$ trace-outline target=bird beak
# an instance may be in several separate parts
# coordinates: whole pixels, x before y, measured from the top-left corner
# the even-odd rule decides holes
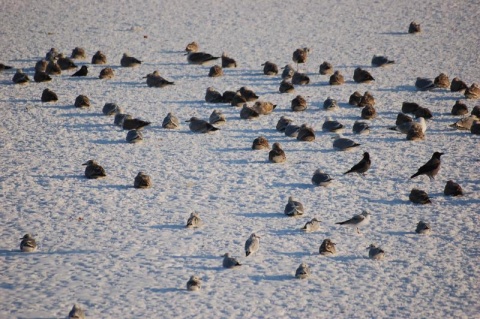
[[[189,55],[188,54],[188,52],[183,55],[185,56]]]

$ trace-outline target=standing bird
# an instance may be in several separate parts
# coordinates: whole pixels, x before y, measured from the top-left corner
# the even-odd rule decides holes
[[[260,241],[258,240],[261,238],[254,233],[252,233],[245,243],[245,249],[246,257],[254,253],[259,250],[259,245]]]
[[[163,78],[158,71],[159,70],[155,70],[153,73],[148,74],[143,78],[146,78],[146,83],[148,87],[153,87],[162,88],[169,85],[174,85],[174,82],[169,81]]]
[[[221,57],[216,57],[211,55],[211,54],[203,52],[193,52],[191,51],[186,54],[188,63],[191,64],[202,65],[209,62],[220,58]]]
[[[203,222],[200,217],[198,213],[194,212],[193,211],[187,221],[186,228],[197,228],[203,225]]]
[[[371,61],[372,66],[377,67],[383,67],[395,63],[395,61],[391,60],[384,56],[380,56],[374,55]]]
[[[359,227],[368,224],[370,221],[371,215],[368,211],[363,211],[361,214],[355,215],[352,218],[342,222],[338,222],[335,224],[344,225],[356,228],[357,233],[360,234]]]
[[[191,117],[190,119],[185,122],[189,122],[189,127],[192,132],[197,133],[207,133],[219,130],[219,129],[215,127],[211,124],[204,120],[200,119],[196,117]]]
[[[103,167],[98,164],[95,160],[88,160],[88,161],[82,164],[82,165],[86,166],[85,171],[84,173],[86,178],[91,179],[96,179],[107,176],[105,171]]]
[[[266,75],[277,75],[279,71],[278,67],[275,63],[268,61],[266,61],[263,65],[262,63],[263,69],[263,73]]]
[[[325,173],[320,169],[317,169],[314,173],[311,180],[313,185],[318,186],[328,186],[333,180],[330,176],[329,174]]]
[[[229,58],[225,52],[224,51],[221,57],[222,64],[222,68],[235,68],[237,67],[237,63],[236,60],[230,57]]]
[[[21,238],[20,239],[22,240],[20,244],[20,250],[23,252],[33,252],[37,250],[37,245],[35,240],[30,234],[26,234]]]
[[[292,217],[300,216],[304,214],[304,208],[302,203],[297,200],[292,196],[290,196],[284,210],[284,214],[288,216],[294,216]]]
[[[426,235],[430,234],[432,230],[431,229],[430,225],[428,223],[421,221],[417,224],[417,226],[415,232],[419,234],[423,234]]]
[[[76,304],[74,304],[70,312],[69,311],[68,319],[85,319],[85,315],[84,310],[80,308],[81,307]]]
[[[367,248],[369,251],[369,258],[375,260],[380,260],[384,259],[385,253],[385,251],[379,247],[377,247],[373,244],[372,244]]]
[[[124,53],[122,57],[120,62],[122,67],[134,67],[139,65],[143,62],[136,58],[128,55],[127,53]]]
[[[320,229],[320,220],[314,218],[308,222],[300,229],[306,232],[312,232],[316,231]]]
[[[305,279],[309,277],[311,273],[311,272],[308,265],[304,262],[302,262],[298,268],[297,268],[295,273],[295,277],[299,279]]]
[[[364,152],[362,160],[351,168],[351,169],[344,173],[345,176],[345,174],[354,173],[361,174],[364,176],[365,176],[365,172],[370,168],[371,164],[371,162],[370,157],[368,152]]]
[[[269,153],[269,161],[273,163],[282,163],[286,161],[286,157],[285,153],[281,147],[280,143],[277,142],[272,145],[272,149]]]
[[[151,177],[143,172],[140,171],[137,175],[134,180],[134,188],[140,189],[144,189],[149,188],[152,186],[152,182]]]
[[[417,177],[417,176],[422,175],[426,175],[431,179],[429,180],[434,180],[434,177],[438,174],[441,164],[441,162],[440,157],[445,153],[435,152],[434,153],[429,161],[418,169],[417,173],[416,173],[409,178],[412,178]]]
[[[201,289],[201,278],[200,278],[197,276],[191,276],[189,280],[187,282],[186,286],[188,291],[197,291]]]
[[[223,262],[222,264],[224,268],[230,269],[237,268],[242,265],[233,257],[231,257],[230,258],[229,253],[226,253],[222,256],[224,257]]]
[[[107,59],[106,55],[102,52],[101,51],[97,51],[93,56],[91,62],[93,64],[105,64],[107,63]]]
[[[73,74],[72,73],[72,77],[87,76],[88,72],[88,67],[86,65],[82,65],[84,66],[81,66],[80,70],[79,70]]]
[[[307,60],[308,56],[309,52],[310,54],[310,49],[306,47],[304,48],[299,48],[294,51],[292,55],[292,61],[296,63],[297,65],[297,72],[298,70],[298,64],[305,64]]]
[[[358,67],[358,68],[355,69],[354,72],[353,78],[355,82],[360,83],[368,83],[375,80],[371,74],[369,72]]]
[[[30,80],[27,74],[23,73],[22,69],[17,69],[16,72],[13,77],[12,80],[15,84],[24,84],[29,82]]]
[[[336,249],[335,245],[337,245],[329,239],[325,239],[322,243],[319,248],[319,254],[324,255],[332,255],[336,254]]]

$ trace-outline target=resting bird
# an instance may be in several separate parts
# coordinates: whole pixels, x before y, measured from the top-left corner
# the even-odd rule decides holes
[[[293,196],[290,196],[284,210],[284,214],[288,216],[299,216],[304,214],[304,208],[302,203],[296,200],[295,200]]]
[[[233,257],[230,257],[228,252],[223,255],[224,258],[222,263],[224,268],[230,269],[238,267],[242,265]]]
[[[139,172],[135,178],[134,181],[134,188],[141,189],[143,189],[150,188],[152,185],[151,177],[143,172]]]
[[[282,163],[286,161],[286,157],[285,153],[281,147],[280,143],[277,142],[272,145],[272,149],[269,153],[269,161],[275,163]]]
[[[434,180],[434,177],[438,174],[441,164],[441,162],[440,157],[445,153],[435,152],[432,156],[432,157],[426,164],[422,166],[418,169],[417,173],[413,174],[410,178],[412,178],[416,177],[420,175],[426,175],[431,179],[429,180]]]
[[[20,250],[23,252],[33,252],[37,250],[37,245],[35,240],[30,234],[26,234],[21,238],[22,240],[20,244]]]
[[[128,55],[127,53],[124,53],[122,57],[120,62],[122,67],[134,67],[139,65],[143,62],[136,58]]]
[[[174,82],[169,81],[163,78],[158,71],[159,70],[156,70],[152,73],[148,74],[143,78],[147,78],[146,83],[148,87],[153,87],[162,88],[169,85],[174,85]]]
[[[261,238],[254,233],[252,233],[245,243],[245,249],[246,257],[247,257],[259,250],[259,239]]]
[[[263,73],[266,75],[277,75],[279,71],[278,67],[275,63],[268,61],[266,61],[263,65],[262,63],[263,69]]]
[[[377,247],[373,244],[372,244],[366,249],[369,249],[369,258],[375,260],[380,260],[384,259],[385,251],[379,247]]]
[[[304,279],[310,276],[311,272],[307,264],[303,262],[302,263],[298,268],[297,268],[295,273],[295,277],[299,279]]]
[[[81,165],[86,165],[85,172],[85,177],[89,179],[95,179],[103,177],[107,176],[106,175],[106,173],[103,167],[98,164],[95,160],[89,160]]]
[[[344,173],[344,174],[355,173],[362,174],[364,177],[366,170],[367,172],[371,165],[371,162],[370,157],[368,152],[364,152],[362,160],[351,168],[351,169]]]
[[[390,60],[384,56],[378,56],[374,55],[371,61],[372,66],[377,67],[382,67],[390,64],[394,64],[396,62],[392,60]]]
[[[411,191],[410,195],[409,193],[409,199],[412,203],[419,204],[429,204],[432,202],[431,201],[428,195],[425,191],[418,189],[414,188]]]
[[[200,217],[198,213],[194,212],[193,211],[187,221],[186,228],[197,228],[203,225],[203,222]]]
[[[354,73],[353,78],[355,82],[360,83],[368,83],[375,80],[371,74],[367,71],[360,68],[356,68],[354,71]]]
[[[191,276],[186,285],[187,286],[187,290],[192,291],[196,291],[200,290],[201,286],[201,280],[199,277],[195,276]]]
[[[68,318],[69,319],[85,319],[85,315],[84,310],[79,307],[78,305],[74,304],[73,307],[69,313]]]
[[[319,253],[322,255],[332,255],[336,254],[336,249],[335,245],[337,245],[329,239],[325,239],[322,243],[319,248]]]

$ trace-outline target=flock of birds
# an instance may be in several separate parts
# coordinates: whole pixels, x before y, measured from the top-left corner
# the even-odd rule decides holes
[[[241,108],[240,119],[251,119],[272,113],[276,107],[274,103],[258,100],[259,96],[251,89],[243,87],[236,91],[228,91],[221,93],[210,87],[205,92],[205,102],[210,103],[227,103]],[[395,126],[388,128],[406,135],[408,140],[419,140],[424,139],[427,127],[426,121],[432,117],[432,112],[416,103],[404,102],[402,106],[402,112],[398,114]],[[51,76],[58,75],[64,70],[77,69],[74,59],[86,59],[87,55],[84,49],[78,47],[73,50],[70,58],[59,52],[54,48],[47,52],[46,57],[35,64],[34,82],[45,82],[53,80]],[[281,75],[282,79],[279,89],[280,93],[294,93],[294,85],[305,85],[311,83],[308,75],[299,71],[299,64],[305,64],[311,51],[307,48],[299,48],[293,52],[292,61],[297,64],[295,69],[290,63],[284,67]],[[126,141],[130,143],[137,143],[143,139],[142,129],[152,123],[125,114],[116,103],[106,103],[103,108],[103,114],[115,116],[113,123],[128,131]],[[415,86],[419,91],[441,88],[449,88],[453,92],[464,92],[465,99],[480,99],[480,88],[474,82],[470,87],[456,77],[450,82],[447,75],[441,73],[436,79],[417,78]],[[191,42],[185,49],[188,63],[202,65],[221,58],[222,64],[213,66],[208,75],[212,77],[223,76],[223,68],[237,67],[237,61],[224,53],[220,58],[204,52],[200,52],[197,42]],[[296,138],[301,141],[310,142],[315,140],[315,130],[305,124],[297,125],[290,119],[282,115],[275,128],[287,136]],[[361,145],[339,134],[346,126],[327,116],[322,126],[322,131],[334,133],[333,148],[345,152]],[[226,123],[226,119],[221,111],[214,110],[208,121],[192,116],[188,121],[190,131],[197,133],[208,133],[220,130],[215,125]],[[362,94],[354,91],[349,100],[350,105],[362,107],[361,118],[368,120],[376,118],[375,99],[369,91]],[[264,136],[260,136],[252,142],[252,150],[269,150],[268,160],[273,163],[281,163],[287,161],[286,153],[278,142],[273,144],[271,149],[268,141]],[[469,114],[450,126],[457,129],[469,130],[474,134],[480,134],[480,104]],[[433,180],[440,170],[442,152],[435,152],[432,156],[411,178],[424,175]],[[343,75],[326,61],[319,66],[319,74],[330,75],[329,85],[342,85],[345,81]],[[103,178],[107,176],[105,169],[94,160],[88,160],[85,164],[84,176],[89,179]],[[368,211],[363,212],[337,224],[352,227],[360,234],[359,228],[369,223],[371,215]],[[369,152],[364,152],[361,160],[343,174],[358,174],[364,176],[371,166],[371,160]],[[162,77],[157,70],[145,76],[147,86],[160,88],[176,84]],[[288,216],[300,216],[304,214],[303,203],[290,196],[283,212]],[[328,186],[333,180],[332,176],[317,168],[310,181],[316,186]],[[251,256],[260,249],[260,237],[254,233],[245,241],[245,257]],[[37,250],[37,243],[31,234],[25,234],[21,239],[20,248],[21,252],[33,252]],[[426,192],[413,188],[408,199],[414,203],[427,204],[431,202]],[[358,68],[354,70],[353,80],[358,83],[367,83],[376,80],[368,71]],[[134,180],[134,188],[148,188],[152,186],[151,176],[140,171]],[[168,113],[161,124],[164,129],[178,129],[181,121],[172,113]],[[464,195],[461,186],[449,179],[443,193],[448,196]],[[299,94],[291,101],[291,111],[296,112],[304,111],[307,107],[307,100]],[[335,243],[330,239],[325,239],[318,250],[321,255],[332,255],[336,253]],[[385,251],[373,244],[367,247],[369,259],[378,260],[384,259]],[[242,266],[237,259],[227,253],[223,255],[223,267],[229,269],[237,268]],[[278,66],[269,60],[262,64],[264,75],[275,76],[280,72]],[[384,67],[396,63],[384,56],[373,56],[371,63],[373,67]],[[353,124],[353,134],[369,134],[370,128],[368,122],[358,121]],[[120,63],[122,67],[135,67],[143,62],[124,53]],[[186,224],[186,228],[196,228],[204,225],[197,212],[191,214]],[[190,277],[186,285],[188,290],[197,292],[201,287],[201,278],[195,275]],[[16,84],[26,84],[31,79],[19,68],[11,80]],[[296,270],[295,277],[302,279],[310,276],[310,269],[306,263],[302,263]],[[41,98],[42,102],[58,101],[58,95],[48,88],[43,91]],[[468,109],[464,103],[457,101],[452,110],[452,115],[467,115]],[[317,231],[320,227],[320,221],[313,217],[302,229],[307,232]],[[90,107],[90,102],[86,95],[79,95],[76,99],[74,105],[79,108]],[[415,231],[420,234],[429,234],[432,230],[428,223],[420,220]],[[107,59],[104,53],[97,51],[92,58],[91,64],[107,64]],[[85,318],[85,313],[79,306],[74,305],[68,318]],[[328,111],[338,108],[337,101],[329,97],[323,102],[323,108]],[[99,79],[109,79],[115,76],[113,69],[107,66],[99,74]],[[88,66],[84,65],[70,76],[78,77],[88,75]],[[419,23],[411,22],[408,33],[421,32]],[[0,71],[11,69],[13,67],[0,63]],[[405,113],[413,113],[416,120]],[[251,107],[248,102],[255,102]]]

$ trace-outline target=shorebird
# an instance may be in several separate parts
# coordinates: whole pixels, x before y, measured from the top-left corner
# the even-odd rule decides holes
[[[466,83],[458,78],[459,77],[455,77],[451,82],[450,88],[451,92],[460,92],[465,91],[468,87]]]
[[[361,101],[363,97],[362,94],[357,91],[356,91],[350,95],[349,100],[349,104],[355,106],[359,106]]]
[[[273,112],[277,105],[270,102],[264,101],[256,101],[252,107],[252,109],[256,111],[258,114],[263,115],[267,115]]]
[[[146,78],[146,83],[148,87],[153,87],[162,88],[169,85],[174,85],[174,82],[169,81],[163,78],[157,70],[156,70],[152,73],[148,74],[143,78]]]
[[[233,257],[231,257],[230,258],[229,253],[226,253],[222,256],[224,257],[223,262],[222,264],[224,268],[230,269],[237,268],[242,265]]]
[[[304,207],[302,203],[297,200],[292,196],[290,196],[284,210],[284,214],[288,216],[294,216],[292,217],[300,216],[304,214]]]
[[[308,106],[307,103],[306,99],[302,96],[301,95],[297,95],[291,102],[291,110],[295,112],[298,112],[306,110]]]
[[[322,75],[328,75],[333,74],[333,65],[330,63],[326,61],[324,61],[319,67],[319,73]]]
[[[371,215],[368,211],[363,211],[361,214],[355,215],[351,218],[345,221],[341,222],[337,222],[336,224],[343,225],[356,228],[357,233],[360,234],[359,227],[368,224],[370,221]]]
[[[252,147],[253,150],[257,150],[270,149],[269,143],[267,139],[263,136],[260,136],[253,140]]]
[[[102,69],[99,74],[99,78],[102,79],[110,79],[114,77],[114,72],[112,68],[108,67],[103,69]]]
[[[292,61],[296,63],[297,65],[297,71],[298,69],[298,64],[305,64],[308,58],[309,52],[310,54],[310,49],[306,47],[304,48],[299,48],[294,51],[292,55]]]
[[[74,77],[87,76],[88,74],[88,67],[86,65],[82,65],[84,66],[81,66],[80,70],[79,70],[70,76]]]
[[[105,171],[103,167],[98,164],[95,160],[88,160],[88,161],[82,164],[82,165],[86,166],[85,171],[85,177],[89,179],[95,179],[107,176]]]
[[[143,141],[143,135],[141,132],[141,131],[134,129],[128,131],[126,137],[126,141],[133,144],[138,143]]]
[[[431,90],[435,88],[435,86],[434,82],[430,79],[428,78],[418,77],[416,78],[415,87],[420,91],[424,91]]]
[[[62,70],[66,70],[73,69],[78,67],[70,58],[66,57],[62,54],[59,54],[57,58],[57,63],[61,69]]]
[[[241,87],[238,91],[241,95],[241,96],[245,98],[247,102],[256,101],[259,97],[254,91],[244,86],[245,87]]]
[[[323,104],[323,108],[328,111],[331,111],[335,110],[339,108],[338,104],[336,100],[331,98],[332,97],[328,97],[324,102]]]
[[[426,235],[430,234],[432,230],[431,229],[430,225],[428,223],[421,221],[417,224],[415,232],[419,234],[423,234]]]
[[[209,118],[209,123],[213,125],[213,124],[220,125],[225,123],[226,121],[226,116],[219,110],[213,110]]]
[[[461,186],[457,183],[452,180],[448,180],[446,184],[444,190],[444,195],[449,196],[462,196],[463,194],[463,190]]]
[[[292,120],[288,118],[284,117],[286,116],[281,116],[276,125],[276,130],[280,132],[284,132],[287,125],[293,122],[292,121]]]
[[[354,72],[353,78],[355,82],[360,83],[368,83],[375,80],[371,74],[367,71],[358,67],[358,68],[355,69]]]
[[[312,232],[316,231],[320,229],[320,220],[316,219],[318,218],[314,218],[308,222],[300,229],[306,232]]]
[[[245,243],[245,251],[246,257],[247,257],[256,252],[259,248],[260,241],[258,240],[261,238],[254,233],[252,233]]]
[[[205,94],[205,101],[208,103],[224,103],[223,95],[212,87],[208,87]]]
[[[328,186],[333,180],[330,176],[329,174],[324,173],[321,169],[317,169],[314,173],[311,180],[313,185],[318,186]]]
[[[245,105],[244,103],[240,112],[240,118],[243,119],[251,119],[258,118],[260,114],[255,110],[252,107],[248,106],[245,102]]]
[[[396,63],[394,62],[396,61],[390,60],[384,56],[380,56],[374,55],[371,61],[372,66],[377,67],[381,67]]]
[[[336,244],[329,239],[324,239],[322,243],[319,248],[319,254],[324,255],[332,255],[336,254]]]
[[[215,65],[211,67],[208,74],[209,77],[219,77],[224,75],[222,67],[218,65]]]
[[[47,88],[42,92],[41,101],[44,102],[48,102],[57,101],[58,99],[58,97],[56,93]]]
[[[14,67],[10,66],[9,66],[2,63],[0,63],[0,71],[11,69]]]
[[[460,100],[457,100],[455,104],[453,106],[451,112],[451,114],[456,116],[469,114],[468,113],[468,108],[466,104],[461,102]]]
[[[211,124],[206,121],[203,120],[196,117],[191,117],[190,119],[185,122],[189,122],[189,127],[192,132],[199,133],[207,133],[219,130],[219,129],[215,127]]]
[[[103,105],[102,113],[105,115],[109,116],[114,115],[118,113],[122,113],[123,110],[115,103],[105,103],[104,107]]]
[[[176,129],[180,127],[180,123],[178,118],[171,112],[169,112],[162,122],[162,127],[168,129]]]
[[[305,141],[310,142],[315,140],[315,133],[312,127],[308,127],[307,124],[302,124],[299,129],[297,135],[297,140],[301,141]]]
[[[17,69],[16,72],[13,77],[12,80],[15,84],[24,84],[29,82],[30,80],[27,74],[23,73],[22,69]]]
[[[480,87],[478,84],[474,83],[470,86],[470,87],[465,90],[464,94],[467,99],[479,99],[480,97]]]
[[[105,64],[107,63],[107,59],[106,55],[102,52],[101,51],[97,51],[93,56],[91,62],[93,64]]]
[[[61,69],[59,65],[57,64],[55,60],[52,60],[48,62],[45,72],[48,74],[53,75],[60,75],[61,73]]]
[[[211,54],[203,52],[193,52],[191,51],[186,54],[187,56],[187,60],[189,64],[193,64],[202,65],[209,62],[220,58],[221,57],[216,57],[211,55]]]
[[[359,121],[355,121],[353,126],[352,128],[352,132],[355,134],[365,134],[365,135],[370,133],[370,128],[368,123],[367,122]]]
[[[306,85],[310,83],[310,79],[308,75],[304,73],[296,72],[295,72],[292,77],[291,81],[293,85]]]
[[[197,42],[194,41],[190,43],[186,46],[185,51],[188,52],[197,52],[199,48],[199,46]]]
[[[123,120],[122,127],[125,130],[140,130],[147,126],[151,124],[151,122],[146,121],[136,118],[126,118]]]
[[[369,258],[375,260],[380,260],[384,259],[385,253],[385,251],[379,247],[377,247],[373,244],[372,244],[367,248],[369,251]]]
[[[282,74],[282,79],[286,80],[291,79],[295,71],[292,65],[291,64],[287,64],[283,69]]]
[[[297,268],[295,273],[295,277],[299,279],[305,279],[309,277],[311,273],[311,272],[308,266],[305,262],[302,262],[298,268]]]
[[[197,228],[203,225],[203,222],[200,217],[198,213],[194,212],[193,211],[187,221],[186,228]]]
[[[197,291],[201,289],[201,278],[200,278],[196,276],[191,276],[186,285],[188,291]]]
[[[71,56],[69,56],[73,59],[86,59],[87,56],[84,48],[79,47],[75,47],[72,51]]]
[[[354,142],[354,141],[347,138],[343,138],[341,135],[337,134],[331,138],[334,139],[333,144],[333,148],[334,148],[341,151],[348,151],[353,149],[361,145],[361,144]]]
[[[266,61],[266,62],[262,64],[263,68],[263,73],[266,75],[277,75],[279,71],[278,67],[275,63],[268,61]]]
[[[127,53],[124,53],[121,59],[120,63],[122,67],[134,67],[139,65],[143,62],[136,58],[128,55]]]
[[[75,100],[74,105],[75,107],[80,108],[90,107],[91,104],[89,98],[85,95],[78,95]]]
[[[377,117],[377,113],[375,108],[371,105],[368,105],[364,107],[361,112],[361,118],[364,119],[370,120],[375,118]]]
[[[272,145],[272,149],[269,153],[269,161],[275,163],[282,163],[286,161],[286,157],[285,153],[281,147],[280,143],[277,142]]]
[[[149,188],[152,186],[152,182],[151,177],[143,172],[140,171],[137,175],[134,180],[134,188],[140,189],[144,189]]]
[[[411,22],[409,26],[408,33],[412,34],[421,32],[421,28],[419,23],[413,22]]]
[[[324,121],[323,125],[322,126],[322,131],[327,132],[331,132],[335,133],[343,131],[344,127],[344,125],[337,121],[332,119],[330,116],[327,116]]]
[[[21,238],[20,249],[23,252],[33,252],[37,250],[37,244],[34,238],[30,234],[26,234]]]
[[[358,104],[359,107],[372,106],[376,105],[375,104],[375,99],[371,93],[367,91],[366,91],[362,97],[361,98]]]
[[[428,195],[425,191],[419,189],[413,188],[410,193],[409,196],[409,200],[413,203],[418,204],[422,204],[422,205],[431,203],[431,201]]]
[[[85,319],[85,315],[84,310],[80,308],[81,307],[76,304],[74,304],[70,312],[69,311],[68,319]]]
[[[225,52],[224,51],[221,57],[222,64],[222,68],[235,68],[237,67],[237,63],[236,60],[230,57],[229,58]]]
[[[445,73],[441,73],[434,79],[434,83],[435,87],[440,88],[450,88],[451,84],[449,79],[447,75]]]
[[[295,90],[293,84],[287,81],[288,80],[283,80],[280,84],[279,88],[279,92],[282,93],[293,93]]]

